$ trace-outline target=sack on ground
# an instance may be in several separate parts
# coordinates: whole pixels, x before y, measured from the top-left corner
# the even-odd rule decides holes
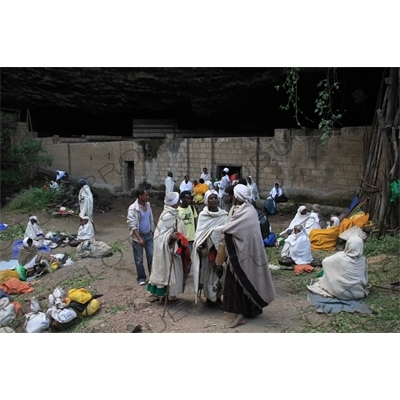
[[[10,301],[7,297],[3,297],[0,301],[0,327],[4,327],[6,326],[12,321],[16,318],[15,306]]]
[[[27,316],[27,318],[24,325],[25,331],[28,333],[38,333],[42,332],[48,328],[50,324],[50,320],[46,315],[46,314],[42,312],[37,312],[39,313],[33,313]]]
[[[71,301],[76,302],[81,304],[85,304],[89,302],[93,297],[93,295],[85,288],[73,288],[68,291],[68,295],[67,296]]]
[[[78,260],[84,258],[90,257],[91,258],[99,258],[112,256],[112,250],[110,246],[105,243],[101,241],[97,241],[94,239],[90,239],[82,242],[77,246],[76,256]]]

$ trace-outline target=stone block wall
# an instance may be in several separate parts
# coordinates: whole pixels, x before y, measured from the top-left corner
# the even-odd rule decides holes
[[[158,140],[150,155],[144,144],[152,141],[135,141],[131,139],[109,142],[61,143],[56,137],[40,139],[47,151],[56,158],[50,170],[66,170],[74,181],[84,177],[95,187],[108,189],[114,193],[128,193],[132,188],[128,176],[133,174],[135,188],[145,181],[154,187],[162,188],[168,171],[173,171],[177,189],[186,174],[192,179],[198,179],[204,166],[208,168],[214,178],[224,166],[239,166],[243,177],[251,175],[258,186],[261,196],[265,198],[276,181],[280,182],[289,198],[299,202],[345,205],[353,198],[361,182],[363,167],[363,143],[366,127],[343,128],[332,136],[326,146],[321,145],[321,131],[286,130],[276,129],[274,137],[196,138],[183,138],[175,134],[167,134],[166,139]]]

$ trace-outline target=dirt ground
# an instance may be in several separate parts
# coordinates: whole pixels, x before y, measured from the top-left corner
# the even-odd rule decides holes
[[[36,281],[33,292],[15,297],[16,301],[20,302],[23,314],[29,312],[30,299],[35,295],[41,300],[42,310],[46,311],[48,295],[59,285],[66,291],[74,287],[85,287],[94,293],[103,295],[99,299],[101,307],[97,313],[75,324],[75,332],[123,333],[131,331],[140,324],[142,332],[216,333],[221,332],[263,333],[300,332],[304,331],[304,319],[317,323],[319,319],[327,317],[317,314],[308,301],[306,292],[299,294],[292,294],[285,283],[285,274],[273,275],[277,296],[275,300],[263,310],[261,315],[234,329],[228,328],[236,316],[218,309],[206,308],[204,296],[196,305],[193,288],[193,278],[189,276],[185,290],[178,302],[165,308],[160,302],[150,302],[146,287],[138,285],[136,281],[136,274],[126,221],[127,209],[134,199],[117,197],[104,193],[98,192],[100,199],[106,199],[112,203],[112,210],[102,213],[94,212],[94,222],[96,230],[96,239],[121,248],[123,252],[115,252],[113,256],[102,259],[84,259],[45,275]],[[43,211],[35,213],[44,232],[61,230],[71,234],[77,232],[79,224],[79,216],[72,215],[65,217],[52,216],[47,212]],[[279,232],[289,225],[292,215],[278,216],[270,216],[270,221],[274,231]],[[27,223],[29,215],[18,213],[2,213],[2,222],[8,224]],[[2,260],[8,260],[11,254],[12,241],[0,243],[0,256]],[[150,199],[156,222],[164,206],[159,200]],[[67,246],[53,249],[52,254],[65,253],[74,254],[75,249]],[[22,323],[14,329],[18,332],[23,332]],[[288,275],[294,273],[287,270]]]

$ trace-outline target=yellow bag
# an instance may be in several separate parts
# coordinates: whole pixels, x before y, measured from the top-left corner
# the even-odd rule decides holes
[[[87,289],[83,288],[78,288],[80,289],[71,289],[68,291],[68,295],[67,297],[72,301],[79,302],[77,303],[85,304],[91,300],[93,296],[92,295]]]
[[[86,307],[81,313],[77,313],[82,317],[89,316],[93,314],[98,310],[100,306],[100,302],[96,299],[92,299]]]

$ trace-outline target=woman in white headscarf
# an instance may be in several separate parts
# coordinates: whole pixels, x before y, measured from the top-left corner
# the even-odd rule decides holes
[[[361,299],[368,295],[367,285],[368,281],[368,270],[367,261],[363,254],[363,240],[357,236],[352,236],[347,240],[344,251],[341,251],[331,256],[325,258],[322,263],[324,274],[315,284],[335,298],[342,300],[354,300]]]
[[[205,206],[199,214],[193,247],[192,257],[192,266],[195,297],[196,302],[202,290],[205,297],[207,306],[212,306],[218,304],[222,304],[221,298],[223,286],[223,267],[216,267],[215,262],[219,243],[223,238],[221,231],[227,221],[228,215],[227,211],[223,210],[218,207],[218,192],[214,190],[210,190],[205,193],[204,200]]]
[[[295,225],[302,225],[304,226],[310,215],[307,211],[307,207],[303,205],[299,207],[295,216],[290,223],[289,227],[287,228],[278,235],[282,236],[286,234],[290,234],[293,230]]]
[[[39,248],[43,245],[45,238],[43,231],[40,226],[38,219],[36,216],[31,216],[26,228],[24,235],[24,238],[31,238],[33,241],[33,245],[34,245],[38,248]]]
[[[276,296],[260,229],[258,215],[254,207],[251,203],[251,195],[247,186],[238,183],[234,188],[234,204],[228,216],[228,222],[222,231],[224,236],[227,254],[227,265],[223,295],[223,310],[237,315],[230,328],[246,323],[246,318],[253,318],[262,313],[262,309],[272,302]]]
[[[329,226],[328,224],[327,229],[329,228],[333,228],[337,226],[339,226],[340,222],[339,218],[335,216],[331,217],[331,218],[329,222]]]
[[[247,178],[247,185],[251,191],[251,195],[253,200],[255,200],[260,199],[260,198],[257,185],[256,184],[253,180],[253,178],[249,175]]]
[[[182,241],[186,241],[188,248],[188,242],[185,236],[185,226],[179,214],[178,208],[179,204],[179,193],[175,192],[170,192],[165,196],[164,203],[164,209],[160,215],[154,235],[154,252],[151,272],[147,289],[148,292],[162,299],[168,294],[170,300],[183,293],[188,273],[188,266],[185,271],[181,255],[177,254],[178,244],[178,238]]]
[[[311,246],[309,238],[303,226],[299,224],[294,226],[293,232],[285,241],[285,243],[281,253],[282,257],[289,257],[298,265],[309,264],[313,259],[311,251]]]
[[[78,231],[77,237],[69,242],[70,247],[77,247],[81,242],[94,238],[95,234],[93,224],[90,220],[88,216],[85,216],[81,218],[81,222]]]

